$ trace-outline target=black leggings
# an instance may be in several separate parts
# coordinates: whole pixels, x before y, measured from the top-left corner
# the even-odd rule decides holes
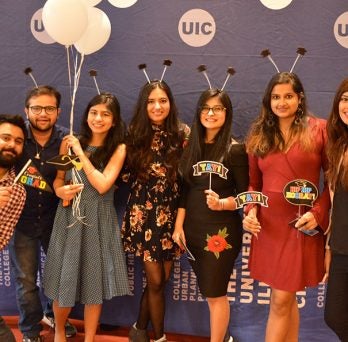
[[[158,339],[162,337],[164,333],[165,296],[165,286],[170,276],[171,269],[174,261],[165,261],[163,262],[144,262],[144,268],[147,280],[147,284],[143,292],[140,304],[140,308],[136,326],[139,329],[146,329],[148,325],[149,321],[151,321],[155,339]]]
[[[348,255],[332,254],[332,257],[329,274],[324,317],[327,324],[336,334],[342,342],[348,342]]]

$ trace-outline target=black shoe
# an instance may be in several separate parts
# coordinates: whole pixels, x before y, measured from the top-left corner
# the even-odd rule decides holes
[[[148,335],[146,330],[138,329],[134,326],[136,325],[134,324],[129,331],[129,336],[128,334],[129,342],[150,342],[150,339]]]
[[[65,336],[68,338],[75,336],[77,334],[77,330],[75,326],[70,323],[68,319],[65,324]]]
[[[67,338],[69,338],[74,336],[77,334],[77,330],[75,326],[74,326],[67,320],[65,324],[65,334]],[[44,316],[42,320],[42,321],[53,329],[55,328],[55,321],[53,317],[45,316]]]

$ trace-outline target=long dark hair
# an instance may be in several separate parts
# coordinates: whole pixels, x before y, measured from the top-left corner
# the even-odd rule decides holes
[[[346,190],[348,190],[348,158],[346,154],[348,143],[348,126],[341,120],[339,113],[339,106],[343,93],[348,92],[348,78],[341,82],[337,90],[334,98],[332,108],[327,123],[328,142],[327,147],[327,155],[329,162],[329,167],[326,173],[332,189],[336,186],[339,181]],[[337,169],[341,158],[343,158],[342,163],[343,168]]]
[[[276,85],[283,84],[291,84],[293,90],[298,96],[300,100],[297,110],[295,119],[290,128],[290,137],[298,140],[302,147],[307,151],[311,145],[311,140],[307,131],[309,114],[307,107],[306,98],[303,86],[300,80],[296,74],[287,72],[282,72],[274,75],[269,82],[267,86],[263,97],[261,110],[259,115],[253,123],[249,131],[246,144],[248,153],[252,153],[260,157],[264,157],[269,152],[278,150],[282,151],[286,150],[288,146],[285,142],[279,126],[279,119],[273,112],[271,108],[271,98],[273,89]],[[290,138],[290,143],[294,143],[294,140]]]
[[[206,129],[202,124],[200,119],[201,115],[201,107],[206,104],[207,100],[214,97],[218,97],[222,104],[226,109],[225,120],[224,124],[214,138],[214,143],[212,147],[210,159],[217,161],[222,160],[226,152],[231,141],[231,133],[233,114],[233,110],[231,100],[225,91],[221,91],[217,89],[208,89],[201,94],[196,106],[196,110],[187,147],[184,150],[180,165],[180,171],[186,181],[190,182],[192,171],[192,165],[196,164],[198,161],[202,160],[205,143],[205,135]]]
[[[167,177],[170,182],[174,182],[177,175],[177,170],[181,152],[183,137],[183,133],[179,130],[180,123],[178,119],[178,112],[171,89],[164,81],[155,80],[145,84],[140,91],[132,119],[129,125],[127,140],[127,165],[136,175],[139,180],[144,181],[148,180],[148,170],[153,159],[153,153],[151,149],[151,145],[153,141],[154,133],[153,124],[149,118],[147,109],[148,99],[152,91],[157,88],[162,89],[166,94],[169,100],[170,106],[170,111],[164,123],[161,127],[167,134],[165,141],[164,160],[164,164],[167,169]]]
[[[85,149],[90,142],[92,137],[92,132],[87,122],[87,118],[91,107],[101,104],[105,104],[107,109],[112,113],[113,119],[113,124],[106,136],[102,146],[98,147],[94,153],[90,156],[90,160],[94,166],[98,168],[105,167],[118,145],[125,142],[126,126],[120,115],[120,104],[116,97],[110,93],[105,92],[97,95],[88,103],[83,116],[80,135],[80,140],[82,148]]]

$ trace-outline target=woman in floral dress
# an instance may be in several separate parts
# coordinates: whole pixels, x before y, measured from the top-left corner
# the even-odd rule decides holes
[[[226,93],[217,89],[210,89],[202,93],[197,105],[197,109],[188,144],[184,152],[180,168],[184,178],[184,188],[178,211],[173,238],[182,246],[181,240],[186,243],[195,260],[190,260],[193,269],[196,274],[201,293],[207,298],[210,314],[211,342],[233,341],[233,337],[224,335],[228,329],[230,314],[230,307],[227,296],[227,287],[234,264],[240,250],[242,241],[242,221],[236,206],[235,196],[239,193],[246,191],[248,184],[248,162],[244,146],[231,139],[232,111],[232,105],[230,99]],[[209,172],[220,168],[221,172]]]
[[[125,251],[142,257],[147,283],[141,298],[140,309],[137,320],[129,332],[129,340],[135,342],[150,341],[146,331],[149,321],[151,321],[154,333],[155,341],[166,341],[164,330],[164,320],[165,300],[164,291],[166,282],[169,278],[174,259],[180,252],[178,245],[173,242],[172,235],[177,209],[179,193],[179,184],[177,174],[177,170],[188,127],[179,122],[176,108],[171,90],[164,81],[151,81],[142,88],[139,95],[134,115],[130,123],[127,148],[127,166],[129,170],[131,185],[131,191],[128,201],[122,229],[122,233]]]

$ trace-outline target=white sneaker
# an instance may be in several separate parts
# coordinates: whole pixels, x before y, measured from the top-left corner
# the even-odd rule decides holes
[[[50,328],[54,329],[55,327],[55,322],[53,317],[49,317],[45,315],[44,314],[44,318],[43,316],[42,322],[49,326]]]
[[[153,342],[167,342],[166,335],[164,334],[161,338],[157,340],[153,340]]]
[[[74,326],[67,320],[65,324],[65,334],[67,338],[72,337],[76,335],[77,334],[77,330],[75,326]],[[50,328],[54,329],[55,327],[55,321],[53,317],[51,317],[44,315],[42,322],[49,326]]]

